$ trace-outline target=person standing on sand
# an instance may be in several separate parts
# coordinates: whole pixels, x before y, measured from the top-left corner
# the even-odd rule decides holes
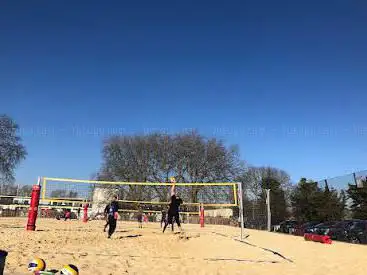
[[[66,211],[64,213],[64,221],[67,221],[68,219],[71,220],[71,210],[70,209],[66,209]]]
[[[107,204],[104,210],[104,215],[106,222],[105,227],[104,225],[104,230],[102,231],[106,232],[106,228],[107,228],[109,224],[108,215],[110,207],[110,203],[108,204]]]
[[[164,208],[161,212],[162,217],[161,218],[161,228],[163,227],[163,223],[164,225],[167,219],[167,212]]]
[[[176,195],[175,188],[176,181],[174,177],[173,177],[170,179],[172,184],[173,184],[171,188],[171,200],[169,206],[167,218],[163,229],[163,233],[164,233],[168,225],[168,224],[172,224],[173,227],[173,218],[174,218],[180,230],[181,231],[182,231],[179,214],[179,207],[182,203],[182,199],[178,196]]]
[[[161,229],[166,222],[167,220],[167,212],[169,208],[167,210],[163,209],[161,212],[162,217],[161,218]],[[174,218],[172,221],[172,228],[171,228],[173,232],[174,230]]]
[[[105,226],[105,231],[106,229],[106,227],[109,226],[108,234],[108,238],[112,238],[111,237],[115,230],[117,225],[118,213],[118,209],[119,209],[117,200],[117,196],[113,196],[112,200],[108,206],[107,204],[105,211],[107,210],[107,222]]]
[[[137,215],[138,227],[141,228],[143,227],[143,222],[142,224],[143,220],[143,212],[141,208],[139,208]]]

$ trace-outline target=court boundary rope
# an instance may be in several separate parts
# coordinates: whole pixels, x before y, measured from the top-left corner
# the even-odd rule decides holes
[[[271,249],[266,248],[259,246],[256,245],[243,240],[234,238],[231,236],[216,232],[212,231],[212,233],[217,235],[229,238],[235,241],[240,242],[253,247],[261,249],[265,251],[273,253],[273,254],[278,256],[287,261],[291,263],[294,263],[294,261],[286,257],[280,253]],[[246,238],[250,236],[248,235],[247,235]]]

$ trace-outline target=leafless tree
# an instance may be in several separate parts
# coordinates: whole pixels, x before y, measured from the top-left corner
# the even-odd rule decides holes
[[[19,134],[19,127],[12,118],[6,115],[0,115],[0,189],[5,189],[5,184],[12,184],[14,181],[14,171],[23,159],[24,160],[27,154],[25,147],[21,144],[21,137],[17,134]]]
[[[220,182],[231,182],[243,171],[244,166],[239,158],[238,147],[226,147],[223,142],[212,138],[206,138],[195,131],[190,133],[171,135],[160,133],[145,135],[111,137],[105,141],[103,151],[103,163],[100,173],[100,177],[105,176],[109,179],[115,181],[140,182],[152,182],[159,183],[168,182],[169,176],[175,176],[178,182],[197,183]],[[151,200],[166,201],[168,193],[167,187],[153,186],[126,185],[120,188],[125,198],[135,200]],[[188,187],[180,187],[178,191],[185,201],[198,202],[198,198],[210,200],[226,200],[225,196],[231,196],[230,192],[221,188],[211,189],[200,186],[192,186]]]
[[[265,192],[265,188],[276,189],[271,191],[273,194],[271,201],[272,208],[276,210],[277,218],[284,218],[287,207],[290,209],[290,203],[291,185],[290,176],[284,171],[280,169],[272,167],[257,167],[251,166],[238,178],[242,182],[244,195],[243,197],[245,216],[249,225],[257,228],[261,228],[265,229],[266,225],[266,205],[265,200],[266,196]],[[272,186],[265,186],[271,182]]]
[[[283,170],[277,168],[271,167],[260,167],[250,166],[239,178],[243,185],[243,189],[247,196],[251,198],[259,198],[263,195],[264,191],[262,184],[266,178],[270,178],[275,180],[279,182],[284,190],[287,190],[291,188],[291,183],[290,176]]]

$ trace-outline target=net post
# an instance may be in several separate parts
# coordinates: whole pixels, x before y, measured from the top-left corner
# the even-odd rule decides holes
[[[43,191],[42,181],[42,177],[39,176],[37,179],[37,184],[40,188],[40,194],[39,203],[41,202],[42,198],[41,196]],[[41,215],[42,209],[38,208],[38,215]]]
[[[46,195],[46,178],[38,178],[40,179],[39,184],[41,185],[42,183],[42,191],[41,189],[42,193],[42,199],[45,199]]]
[[[238,198],[239,214],[240,218],[241,232],[241,237],[240,235],[241,240],[243,239],[244,229],[244,221],[243,204],[243,198],[242,183],[240,182],[237,183],[238,187]]]
[[[199,223],[200,225],[200,221],[201,209],[200,204],[198,204],[198,213],[197,211],[199,219]]]
[[[266,193],[267,197],[266,195],[267,212],[267,230],[270,231],[271,231],[271,216],[270,199],[270,189],[266,189]]]
[[[200,207],[200,227],[204,227],[204,204],[200,204],[199,209]]]
[[[88,222],[88,210],[89,204],[86,200],[85,202],[83,212],[84,216],[83,214],[83,222],[86,223]]]
[[[233,184],[233,189],[234,201],[236,204],[238,200],[237,195],[237,185],[239,184]]]
[[[40,182],[41,181],[39,177],[38,180],[37,184],[33,185],[32,189],[30,205],[28,212],[28,219],[26,229],[28,231],[35,231],[36,227],[36,223],[38,212],[38,208],[40,200],[41,187]]]

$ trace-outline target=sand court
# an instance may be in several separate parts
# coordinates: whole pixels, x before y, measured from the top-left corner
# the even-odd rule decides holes
[[[239,236],[240,232],[239,228],[209,225],[202,228],[197,225],[183,225],[185,230],[184,234],[173,234],[170,230],[162,235],[159,223],[149,223],[142,229],[137,228],[137,223],[127,222],[118,222],[117,230],[111,239],[107,239],[103,229],[104,221],[92,221],[85,224],[79,221],[61,221],[50,219],[38,219],[36,232],[28,232],[24,229],[26,222],[26,218],[0,218],[0,248],[9,251],[5,270],[5,274],[28,274],[26,268],[29,261],[35,257],[41,257],[47,262],[48,268],[60,268],[65,264],[71,263],[77,265],[81,274],[219,274],[295,274],[299,275],[324,274],[365,274],[367,261],[367,246],[342,243],[335,243],[328,245],[303,241],[303,238],[253,230],[245,230],[249,237],[242,242],[232,239]]]

